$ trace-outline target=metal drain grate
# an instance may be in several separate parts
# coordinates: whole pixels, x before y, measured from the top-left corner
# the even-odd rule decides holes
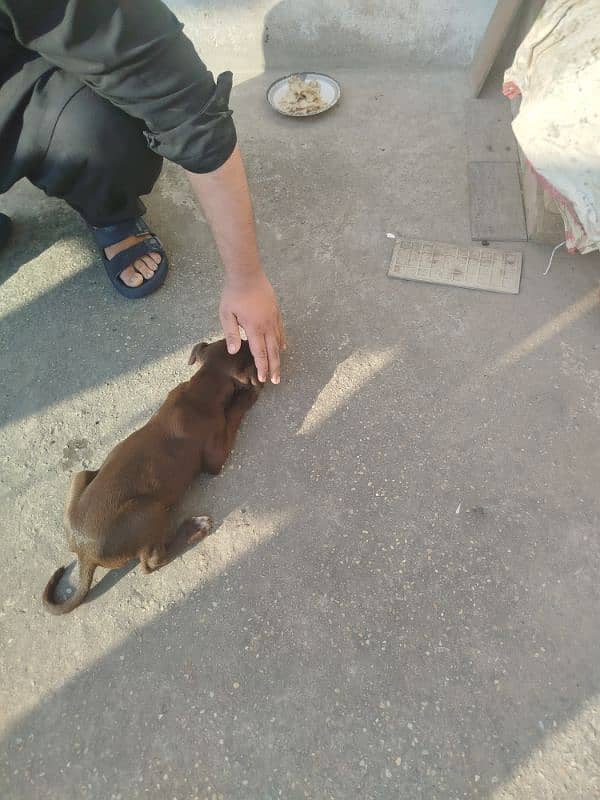
[[[460,247],[450,244],[410,239],[398,239],[395,245],[388,276],[396,278],[504,293],[518,294],[519,290],[522,265],[522,254],[518,252],[497,250],[487,247]]]

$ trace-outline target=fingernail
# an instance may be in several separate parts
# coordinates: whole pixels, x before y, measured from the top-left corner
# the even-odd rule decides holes
[[[272,379],[272,383],[277,385],[278,384],[280,383],[280,377],[278,376],[273,376]]]

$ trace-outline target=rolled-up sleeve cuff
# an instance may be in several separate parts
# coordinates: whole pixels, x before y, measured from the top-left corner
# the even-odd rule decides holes
[[[194,173],[200,174],[212,172],[224,164],[232,154],[237,142],[237,137],[229,102],[233,78],[231,71],[220,74],[209,99],[198,111],[191,109],[177,126],[169,130],[158,133],[146,130],[145,135],[149,146],[154,152]],[[182,115],[178,112],[177,116],[181,119]]]

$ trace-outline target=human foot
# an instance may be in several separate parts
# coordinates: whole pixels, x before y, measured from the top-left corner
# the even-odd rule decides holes
[[[121,272],[119,277],[126,286],[133,287],[137,287],[141,285],[143,281],[152,278],[162,259],[160,253],[156,252],[152,252],[138,258]],[[141,236],[131,235],[117,243],[106,247],[104,251],[107,258],[111,259],[116,255],[126,249],[133,246],[151,235],[151,233]]]
[[[168,259],[160,239],[150,230],[141,216],[103,227],[89,226],[99,248],[107,275],[117,292],[130,300],[144,298],[156,291],[164,283],[169,267]]]

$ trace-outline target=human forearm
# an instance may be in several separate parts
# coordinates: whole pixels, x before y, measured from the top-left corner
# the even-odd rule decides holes
[[[237,352],[240,345],[239,325],[245,330],[255,361],[259,379],[264,382],[270,373],[273,382],[278,384],[280,377],[280,350],[285,348],[283,325],[276,298],[270,283],[263,270],[257,244],[251,200],[244,168],[238,147],[222,167],[208,174],[187,173],[188,177],[213,233],[225,270],[226,280],[220,306],[220,317],[230,353]]]
[[[248,184],[239,148],[237,146],[231,156],[223,166],[213,172],[206,174],[186,173],[210,226],[220,254],[228,281],[239,282],[254,278],[262,269],[256,238],[255,226]]]

